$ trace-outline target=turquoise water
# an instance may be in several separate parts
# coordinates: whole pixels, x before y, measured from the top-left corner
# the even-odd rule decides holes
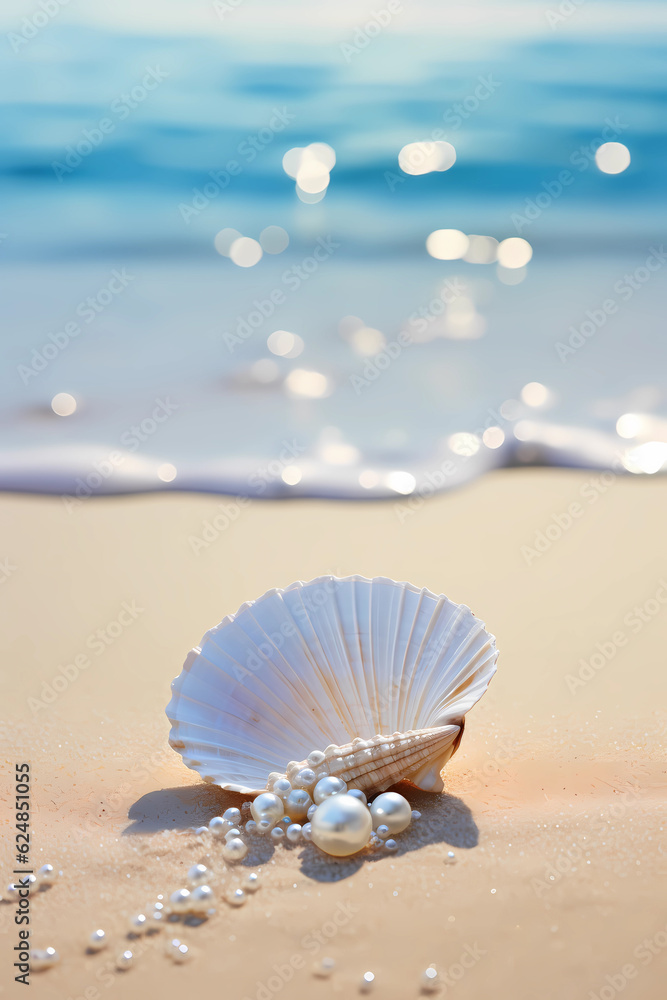
[[[255,495],[373,496],[448,488],[498,465],[546,463],[653,472],[667,463],[667,350],[662,319],[665,287],[665,43],[662,5],[589,3],[552,26],[556,5],[480,5],[459,9],[451,25],[440,5],[406,5],[376,34],[368,30],[372,9],[286,6],[280,19],[272,6],[247,0],[218,15],[214,5],[146,7],[139,24],[122,6],[106,24],[65,7],[33,33],[20,10],[2,15],[9,48],[2,70],[2,242],[5,318],[0,436],[0,486],[83,495],[141,489],[206,489]],[[433,259],[425,250],[425,238],[437,228],[530,241],[534,256],[524,269]],[[281,164],[289,148],[327,142],[337,154],[326,196],[317,204],[302,204]],[[289,248],[243,269],[215,251],[214,237],[227,226],[255,239],[270,224],[289,233]],[[397,157],[404,144],[438,138],[456,147],[456,163],[447,171],[412,177],[400,170]],[[603,140],[624,143],[632,156],[628,169],[614,176],[598,170],[594,153]],[[298,335],[303,351],[291,359],[271,354],[266,339],[277,329]],[[54,415],[50,402],[59,392],[73,395],[78,409],[67,417]],[[631,435],[617,435],[617,420],[636,413]],[[361,326],[380,332],[354,339]]]

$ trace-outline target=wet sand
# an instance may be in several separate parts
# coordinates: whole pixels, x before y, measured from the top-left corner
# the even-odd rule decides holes
[[[14,762],[30,761],[33,781],[32,861],[36,867],[48,861],[64,873],[51,889],[32,896],[32,946],[57,948],[60,965],[31,977],[37,996],[87,999],[217,993],[227,998],[355,996],[365,970],[376,973],[375,995],[403,1000],[420,994],[420,973],[433,962],[443,975],[443,996],[554,1000],[662,997],[667,966],[666,647],[667,632],[666,480],[602,479],[588,472],[528,470],[495,473],[465,489],[410,508],[403,497],[395,503],[255,502],[242,506],[229,498],[177,494],[88,500],[69,510],[59,497],[1,496],[3,538],[0,601],[5,648],[0,690],[3,713],[3,815],[8,819]],[[282,848],[256,837],[243,865],[225,866],[216,843],[191,829],[243,798],[203,785],[166,743],[169,683],[207,628],[265,590],[327,573],[403,578],[468,604],[498,638],[498,673],[480,704],[470,713],[460,750],[446,770],[446,795],[434,796],[402,787],[423,817],[400,836],[397,856],[381,852],[335,862],[312,847]],[[219,912],[201,927],[170,925],[169,934],[187,940],[195,957],[180,967],[164,956],[167,931],[130,943],[125,940],[129,917],[185,883],[185,870],[199,860],[214,870]],[[0,905],[3,996],[22,996],[13,980],[14,904]],[[260,871],[262,888],[238,910],[221,898],[250,871]],[[88,936],[98,925],[106,929],[112,945],[95,956],[84,954]],[[3,887],[15,869],[11,828],[3,827]],[[138,953],[133,969],[116,973],[113,960],[126,946]],[[315,978],[312,966],[330,955],[337,965],[330,979]]]

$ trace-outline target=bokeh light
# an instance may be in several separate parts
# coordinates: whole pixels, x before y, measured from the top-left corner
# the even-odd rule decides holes
[[[329,395],[333,390],[333,385],[325,375],[319,372],[303,369],[295,369],[286,377],[285,384],[288,394],[296,398],[321,398]]]
[[[630,164],[631,160],[630,152],[624,144],[617,142],[608,142],[601,145],[597,150],[595,154],[595,162],[600,171],[607,174],[617,174],[625,171]]]
[[[440,229],[431,233],[426,240],[426,248],[431,257],[441,260],[453,260],[462,258],[468,249],[470,240],[467,235],[457,229]]]
[[[278,330],[271,333],[267,339],[267,346],[272,353],[278,356],[291,359],[299,356],[303,351],[304,347],[304,343],[301,337],[288,331]]]
[[[238,266],[246,268],[251,267],[258,263],[263,254],[262,249],[258,241],[247,237],[240,237],[232,242],[229,252],[229,256],[233,263]]]
[[[398,157],[398,163],[401,170],[410,175],[421,175],[433,172],[441,172],[450,169],[456,161],[456,151],[451,143],[444,141],[426,141],[407,144],[401,150]]]
[[[502,241],[498,246],[497,251],[497,256],[498,264],[507,269],[515,269],[522,268],[531,260],[533,253],[532,247],[525,239],[518,237],[512,237]]]
[[[69,416],[75,413],[77,406],[77,402],[73,395],[66,392],[59,392],[51,399],[51,407],[54,413],[60,416]]]
[[[384,480],[384,484],[390,489],[400,494],[407,495],[415,491],[416,485],[416,479],[411,473],[401,470],[394,470],[385,475]]]
[[[281,226],[271,225],[262,230],[259,237],[259,242],[262,249],[265,253],[272,254],[280,254],[289,246],[289,235]]]
[[[214,245],[217,252],[222,255],[229,257],[232,244],[237,240],[242,238],[242,234],[237,230],[232,228],[224,228],[217,233],[214,239]]]
[[[542,407],[549,399],[550,394],[548,389],[542,384],[538,382],[530,382],[523,387],[520,394],[522,401],[527,405],[533,407]]]
[[[166,462],[160,465],[157,470],[157,477],[163,482],[168,483],[173,481],[177,475],[177,468],[171,463]]]

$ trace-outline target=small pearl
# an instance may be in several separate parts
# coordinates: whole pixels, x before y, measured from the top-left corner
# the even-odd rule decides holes
[[[56,873],[54,868],[51,864],[46,864],[41,866],[37,873],[37,876],[40,881],[44,883],[49,883],[56,878]]]
[[[246,901],[247,897],[243,889],[239,889],[241,888],[235,890],[227,897],[230,904],[236,907],[243,905]]]
[[[260,834],[264,834],[268,832],[272,829],[274,824],[271,820],[267,819],[262,819],[257,822],[257,832]]]
[[[189,908],[190,898],[190,893],[188,889],[183,888],[172,893],[170,897],[170,903],[173,911],[179,913],[187,912]]]
[[[336,794],[345,793],[347,786],[343,779],[330,775],[319,780],[315,786],[313,794],[314,802],[318,805],[322,803],[325,799]]]
[[[288,828],[286,832],[286,836],[288,841],[292,843],[297,843],[300,841],[301,837],[302,828],[300,824],[291,824]]]
[[[209,832],[209,828],[206,826],[200,826],[195,829],[195,834],[197,835],[201,835]]]
[[[385,849],[391,852],[398,850],[398,845],[395,840],[391,839],[387,839],[384,843]]]
[[[223,814],[223,819],[227,820],[232,825],[238,824],[241,820],[241,812],[238,808],[234,807],[229,807]]]
[[[397,792],[385,792],[376,797],[371,804],[370,808],[374,826],[385,825],[389,828],[389,832],[394,835],[399,833],[406,829],[411,820],[411,809],[408,800]]]
[[[307,819],[310,821],[317,808],[317,806],[314,802],[309,808],[307,814]]]
[[[383,840],[388,839],[390,831],[388,825],[382,824],[377,827],[376,832],[377,837]]]
[[[196,864],[190,868],[187,874],[188,880],[193,886],[207,881],[209,874],[208,870],[204,864]]]
[[[211,833],[215,836],[222,836],[229,827],[226,821],[221,816],[215,816],[209,821],[208,828]]]
[[[450,850],[447,853],[446,859],[446,863],[455,863],[456,860],[454,852]]]
[[[89,942],[89,949],[93,951],[98,951],[104,948],[108,943],[107,937],[105,931],[102,929],[97,929],[90,935]]]
[[[170,940],[167,949],[168,954],[174,962],[180,964],[188,960],[191,956],[189,947],[179,939],[175,938]]]
[[[252,893],[256,892],[260,887],[261,884],[258,873],[252,872],[254,873],[250,873],[245,881],[245,891]]]
[[[294,789],[288,796],[285,802],[285,808],[292,820],[297,822],[306,818],[310,807],[313,803],[311,797],[305,789]]]
[[[116,968],[120,971],[125,971],[129,969],[133,963],[134,959],[133,951],[126,949],[116,958]]]
[[[310,842],[312,838],[312,827],[310,822],[302,825],[301,832],[302,838],[307,841]]]
[[[316,778],[315,771],[308,767],[300,770],[295,777],[293,781],[293,787],[300,789],[309,789],[315,784]]]
[[[205,911],[214,904],[214,895],[213,891],[209,886],[204,884],[196,887],[192,892],[190,898],[192,909],[198,912]]]
[[[421,814],[422,813],[417,810],[413,810],[411,813],[411,819],[412,821],[416,821],[420,819],[421,818]]]
[[[335,961],[329,957],[324,957],[321,961],[313,970],[314,974],[320,978],[329,978],[331,975],[335,967]]]
[[[283,799],[287,797],[292,790],[292,785],[286,777],[281,777],[274,782],[272,788],[273,793]]]
[[[142,912],[132,917],[130,922],[131,932],[138,935],[143,934],[148,928],[148,919]]]
[[[348,789],[347,793],[357,798],[365,804],[367,804],[367,798],[364,792],[359,789]]]
[[[151,909],[149,907],[151,925],[157,929],[163,925],[165,917],[165,911],[162,902],[156,902]]]
[[[374,972],[368,971],[363,974],[361,985],[361,992],[366,993],[371,991],[373,987],[375,979]]]
[[[272,820],[274,824],[281,819],[285,812],[284,803],[280,797],[270,792],[264,792],[257,796],[253,802],[251,808],[253,817],[258,823],[265,818]]]
[[[222,849],[222,856],[229,862],[237,862],[242,860],[248,853],[248,846],[238,837],[230,839],[226,842]]]
[[[59,955],[53,947],[48,947],[45,949],[33,949],[30,953],[30,962],[31,966],[34,971],[42,971],[56,964],[59,960]]]
[[[248,820],[245,825],[245,832],[250,835],[257,834],[257,825],[256,821],[252,820]]]
[[[315,750],[310,753],[307,758],[307,762],[310,766],[314,768],[318,766],[323,763],[326,758],[324,753],[320,751]]]
[[[422,986],[423,991],[429,993],[437,992],[440,988],[439,974],[433,965],[424,971],[421,978]]]
[[[248,801],[243,802],[241,807],[241,811],[242,815],[247,815],[251,810],[251,800],[246,800]]]
[[[276,841],[281,841],[285,834],[283,827],[277,826],[271,831],[271,835],[272,839]]]
[[[231,839],[236,838],[242,836],[241,831],[238,827],[234,826],[229,829],[224,835],[225,842]]]

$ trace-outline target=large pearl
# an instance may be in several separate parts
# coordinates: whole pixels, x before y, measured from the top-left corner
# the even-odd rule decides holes
[[[342,857],[356,853],[367,845],[372,829],[371,815],[367,807],[356,798],[340,793],[331,795],[319,805],[311,820],[311,839],[320,849],[333,856]]]
[[[315,804],[319,805],[327,798],[334,795],[347,792],[347,785],[343,780],[333,775],[329,775],[320,779],[315,786],[313,793],[313,797]]]
[[[373,826],[379,833],[379,825],[387,826],[389,834],[395,835],[406,829],[411,821],[412,813],[410,804],[406,798],[396,792],[385,792],[376,797],[371,804],[370,809],[373,821]]]
[[[307,818],[308,810],[313,804],[311,797],[305,789],[295,789],[290,792],[285,801],[285,808],[290,818],[298,822]]]
[[[270,792],[265,792],[258,795],[252,803],[251,807],[252,815],[256,822],[260,822],[264,818],[270,819],[275,823],[279,821],[285,813],[285,806],[283,800],[278,796]]]

